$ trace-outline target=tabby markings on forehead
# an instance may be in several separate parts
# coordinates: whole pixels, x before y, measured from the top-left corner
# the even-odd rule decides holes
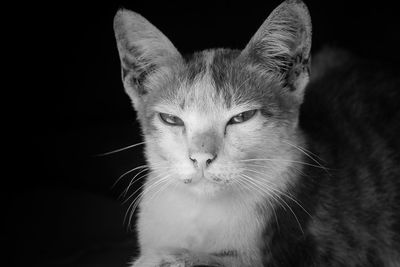
[[[192,84],[197,80],[199,80],[203,78],[209,71],[210,65],[213,59],[214,55],[214,50],[203,50],[205,51],[197,52],[188,56],[185,56],[185,77],[186,81],[188,84]]]
[[[244,88],[251,87],[253,82],[249,80],[253,78],[246,70],[241,69],[237,60],[240,51],[225,49],[218,49],[216,50],[207,50],[193,54],[185,63],[186,68],[183,74],[182,82],[173,89],[174,93],[169,95],[169,97],[161,100],[155,107],[156,111],[172,114],[178,116],[184,116],[183,111],[193,112],[205,115],[208,114],[223,120],[227,119],[240,113],[246,111],[253,109],[260,109],[262,105],[258,96],[261,94],[250,91],[260,89],[258,88]]]
[[[215,53],[212,64],[210,66],[210,71],[212,78],[213,82],[218,93],[224,97],[227,107],[231,106],[235,100],[234,93],[235,89],[238,85],[234,81],[239,77],[235,77],[238,73],[236,72],[238,67],[237,65],[238,63],[236,60],[241,51],[226,49],[217,49]]]

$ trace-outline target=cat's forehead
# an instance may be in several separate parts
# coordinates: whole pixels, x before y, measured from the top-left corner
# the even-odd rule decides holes
[[[269,87],[273,84],[253,70],[253,66],[240,57],[240,51],[225,49],[218,49],[216,50],[207,50],[197,53],[185,58],[185,62],[179,72],[174,74],[177,78],[175,82],[164,88],[162,95],[161,101],[163,105],[169,105],[173,108],[178,108],[181,110],[195,110],[207,112],[217,112],[223,110],[233,110],[251,108],[260,108],[265,100],[265,98],[272,98],[273,94]]]

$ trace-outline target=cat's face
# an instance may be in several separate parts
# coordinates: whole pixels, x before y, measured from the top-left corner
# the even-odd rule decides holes
[[[271,79],[267,81],[252,71],[252,64],[238,57],[239,52],[227,50],[212,50],[199,53],[189,61],[178,63],[177,67],[163,77],[164,82],[158,82],[158,87],[151,92],[154,96],[149,95],[142,119],[147,143],[147,156],[154,169],[167,174],[178,183],[198,193],[210,194],[224,189],[238,189],[242,182],[250,177],[257,177],[270,180],[274,183],[280,183],[278,176],[287,166],[286,160],[292,158],[287,154],[293,149],[281,140],[291,140],[296,125],[298,104],[295,99],[281,96],[282,85],[277,80]],[[196,72],[192,71],[194,65],[202,65]],[[218,82],[216,77],[220,77],[222,81]]]
[[[284,187],[288,182],[285,177],[297,154],[293,146],[297,141],[297,121],[304,88],[308,80],[308,61],[309,47],[310,31],[308,21],[304,22],[304,18],[293,9],[287,9],[290,15],[292,11],[297,16],[293,23],[304,30],[296,35],[289,29],[278,29],[280,34],[285,33],[293,39],[270,37],[267,42],[282,42],[278,44],[266,44],[264,33],[268,30],[264,24],[243,51],[220,49],[200,52],[187,59],[183,59],[165,36],[138,14],[127,11],[120,11],[116,17],[115,26],[123,70],[123,78],[126,90],[132,99],[144,132],[146,144],[146,155],[154,173],[152,182],[163,180],[181,190],[185,190],[201,196],[213,196],[233,191],[242,192],[272,190]],[[265,22],[280,21],[280,11]],[[273,29],[270,24],[269,36]]]

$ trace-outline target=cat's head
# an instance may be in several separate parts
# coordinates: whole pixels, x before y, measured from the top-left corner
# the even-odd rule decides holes
[[[309,64],[311,41],[311,23],[307,7],[300,1],[285,1],[273,11],[243,50],[215,49],[198,52],[187,58],[183,57],[169,40],[155,27],[139,14],[123,9],[117,12],[114,23],[118,48],[122,66],[122,78],[125,89],[132,101],[142,128],[146,143],[146,156],[154,172],[153,179],[164,179],[170,183],[189,191],[202,195],[214,195],[218,192],[227,192],[231,190],[263,192],[269,188],[282,188],[288,184],[287,173],[295,160],[298,151],[294,148],[298,141],[297,126],[299,111],[303,98],[304,90],[309,78]]]

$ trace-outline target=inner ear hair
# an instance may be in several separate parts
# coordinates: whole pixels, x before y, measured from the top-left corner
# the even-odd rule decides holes
[[[311,24],[311,19],[307,8],[303,2],[299,0],[287,0],[278,6],[267,18],[242,52],[242,56],[248,59],[256,68],[260,73],[278,78],[289,92],[294,92],[300,102],[303,96],[303,91],[309,79],[311,40],[312,29]]]
[[[283,86],[288,88],[292,92],[298,89],[295,82],[299,80],[297,79],[301,79],[301,75],[305,75],[310,76],[310,55],[306,58],[304,58],[302,53],[299,53],[293,57],[287,69],[281,71],[282,78],[283,82]]]
[[[165,69],[171,67],[173,63],[181,60],[181,55],[165,35],[147,20],[139,14],[129,10],[121,9],[116,14],[114,20],[114,28],[117,46],[121,62],[122,76],[123,83],[126,91],[130,97],[136,109],[140,108],[144,100],[144,96],[148,94],[151,86],[145,86],[150,83],[166,72]]]

